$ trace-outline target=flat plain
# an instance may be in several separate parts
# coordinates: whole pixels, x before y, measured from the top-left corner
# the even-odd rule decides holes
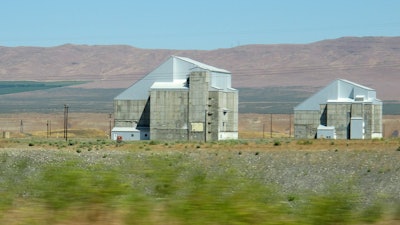
[[[2,190],[0,204],[0,223],[5,224],[175,224],[288,224],[293,225],[316,224],[359,224],[392,225],[399,224],[400,216],[400,164],[400,138],[368,140],[298,140],[282,137],[260,139],[211,142],[190,142],[146,141],[118,143],[100,138],[72,138],[66,141],[61,138],[24,137],[20,138],[0,139],[0,186]]]

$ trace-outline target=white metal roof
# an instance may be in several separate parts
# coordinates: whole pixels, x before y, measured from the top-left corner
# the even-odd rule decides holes
[[[356,86],[366,90],[374,91],[374,89],[361,85],[345,79],[339,79],[339,81],[348,83],[354,86]]]
[[[137,128],[131,127],[114,127],[112,130],[112,132],[139,132],[139,130],[135,129]]]
[[[232,73],[228,71],[227,70],[214,67],[194,60],[185,57],[171,56],[177,58],[190,63],[202,69],[211,71],[215,72],[226,73]]]
[[[325,102],[340,103],[347,103],[354,102],[354,99],[348,98],[339,98],[335,99],[329,99]]]
[[[343,102],[354,102],[357,96],[365,96],[363,103],[366,102],[376,104],[382,104],[381,100],[376,98],[376,92],[374,89],[343,79],[338,79],[333,82],[304,101],[295,107],[294,110],[320,110],[320,105],[329,102],[336,103]]]
[[[335,127],[333,126],[328,126],[320,125],[316,128],[319,130],[335,130]]]
[[[163,63],[154,70],[115,97],[115,100],[147,100],[149,96],[149,90],[152,88],[177,88],[181,84],[181,80],[186,80],[189,74],[197,69],[210,71],[214,77],[212,85],[223,89],[231,88],[231,81],[230,72],[226,70],[217,68],[185,57],[171,56],[168,60]]]
[[[186,84],[186,79],[177,79],[172,82],[155,82],[151,87],[151,89],[187,89]]]

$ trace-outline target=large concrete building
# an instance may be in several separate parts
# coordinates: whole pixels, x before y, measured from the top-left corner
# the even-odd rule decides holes
[[[183,57],[172,56],[160,66],[117,96],[114,100],[114,127],[112,131],[112,139],[135,140],[177,140],[200,141],[234,139],[238,139],[238,90],[231,88],[231,73],[226,70],[217,68]]]
[[[342,79],[333,82],[294,108],[294,128],[295,138],[310,138],[355,139],[365,139],[378,138],[382,137],[382,101],[376,98],[376,90]]]

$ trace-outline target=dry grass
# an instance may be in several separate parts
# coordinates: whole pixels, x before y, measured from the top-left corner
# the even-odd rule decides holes
[[[108,114],[71,114],[69,126],[69,142],[64,142],[62,129],[63,115],[29,114],[16,114],[14,115],[2,115],[0,122],[19,125],[20,118],[24,118],[24,133],[19,132],[18,126],[3,130],[13,131],[10,139],[0,138],[0,149],[8,162],[15,157],[15,163],[9,163],[9,176],[13,177],[14,166],[28,168],[21,172],[29,172],[29,168],[40,168],[30,164],[37,160],[39,165],[51,162],[63,162],[67,158],[82,160],[86,166],[102,162],[101,166],[110,166],[110,171],[127,172],[127,178],[132,178],[132,174],[138,173],[135,178],[141,180],[130,183],[146,185],[146,190],[157,185],[160,181],[169,182],[169,172],[184,168],[179,174],[184,174],[198,164],[200,171],[194,170],[193,175],[198,175],[199,171],[207,173],[226,171],[240,171],[236,178],[248,182],[253,178],[265,184],[279,184],[281,194],[289,196],[295,199],[307,192],[320,193],[322,188],[334,180],[346,187],[348,180],[357,181],[354,185],[357,193],[362,193],[373,201],[376,196],[394,196],[398,191],[398,162],[400,154],[400,138],[386,138],[370,140],[297,140],[289,137],[289,115],[274,115],[272,134],[265,124],[270,125],[270,115],[245,114],[240,116],[239,133],[240,139],[205,143],[195,142],[143,141],[117,143],[108,139],[109,123]],[[0,218],[0,223],[9,224],[29,224],[33,221],[41,221],[37,224],[125,224],[121,218],[130,211],[122,206],[117,210],[106,211],[101,205],[67,210],[69,213],[51,211],[43,205],[16,201]],[[154,203],[145,223],[133,215],[131,220],[140,224],[194,224],[183,222],[169,215],[163,207],[167,204],[172,204],[179,200],[179,195],[175,195],[169,203],[168,198],[148,197]],[[398,224],[399,220],[394,220],[393,214],[388,212],[388,216],[370,224],[381,225],[391,225]],[[237,212],[253,209],[258,213],[261,208],[251,205],[238,205],[234,207],[245,207]],[[51,137],[43,127],[51,119],[53,128]],[[210,197],[206,198],[196,198],[196,202],[209,206]],[[386,122],[399,120],[396,117],[389,117]],[[130,162],[120,167],[115,167],[126,160]],[[97,186],[88,183],[89,191]],[[186,184],[178,187],[185,191],[185,187],[190,185]],[[227,173],[230,180],[236,176]],[[395,123],[391,123],[393,129],[397,129]],[[23,177],[24,173],[19,173],[17,177]],[[50,194],[57,188],[50,188]],[[226,215],[220,212],[215,215]],[[138,169],[142,164],[144,169]],[[141,204],[131,204],[136,206]]]
[[[36,138],[0,139],[3,175],[8,173],[9,193],[14,194],[14,188],[28,194],[19,201],[9,204],[0,220],[1,224],[77,224],[140,224],[228,224],[226,223],[200,223],[201,219],[224,218],[231,209],[237,209],[238,215],[255,215],[246,213],[258,213],[262,221],[276,220],[275,224],[284,224],[281,219],[285,216],[297,221],[289,224],[363,224],[362,220],[358,223],[307,223],[307,221],[330,212],[334,216],[351,216],[351,220],[359,221],[357,211],[352,208],[342,214],[336,203],[351,204],[361,201],[370,203],[379,200],[399,200],[398,162],[400,155],[400,139],[358,140],[296,140],[288,138],[273,138],[246,140],[237,140],[201,143],[197,142],[176,142],[146,141],[128,142],[118,145],[114,142],[98,139],[82,139],[74,140],[69,144],[63,140]],[[260,204],[255,200],[265,198],[266,189],[256,189],[260,186],[251,186],[229,199],[227,211],[215,207],[214,202],[223,193],[228,193],[224,187],[248,187],[242,183],[254,185],[256,181],[271,188],[276,185],[277,191],[273,196],[282,196],[268,205]],[[398,224],[391,204],[375,210],[384,210],[385,214],[373,216],[378,221],[367,224],[384,225]],[[325,193],[328,186],[333,184],[338,185],[338,190],[349,191],[350,200],[332,201],[332,196]],[[79,186],[79,192],[71,195],[76,204],[83,202],[84,207],[74,208],[76,205],[66,203],[67,210],[56,210],[59,202],[52,199],[67,199],[62,195],[76,191],[75,185]],[[140,214],[140,209],[134,207],[145,205],[150,210],[145,223],[133,213],[129,218],[132,223],[121,220],[131,208]],[[86,202],[81,193],[93,194],[100,193],[100,202],[114,204],[119,203],[116,208],[103,208],[108,205],[92,205]],[[133,201],[119,201],[129,195],[131,189],[139,193],[148,193]],[[53,193],[69,182],[63,182],[68,178],[76,178],[79,182],[74,182],[59,194]],[[38,188],[39,193],[49,193],[39,201],[32,197],[32,188]],[[279,211],[276,207],[281,206],[296,207],[300,211]],[[128,191],[125,185],[118,186],[119,179],[108,179],[124,175],[121,179],[130,186]],[[193,219],[198,223],[192,223],[189,213],[205,213]],[[174,207],[179,213],[180,217],[167,210],[165,206]],[[204,187],[198,192],[192,192],[196,198],[183,194],[189,191],[196,191],[198,187]],[[124,195],[107,195],[115,192],[114,188],[119,187]],[[316,194],[309,199],[314,206],[309,212],[308,193]],[[333,209],[328,212],[318,210],[320,205]],[[195,189],[190,189],[194,182],[199,182]],[[99,176],[105,176],[101,183],[97,182]],[[201,179],[201,175],[206,175],[206,183]],[[353,192],[361,197],[353,199]],[[243,224],[261,224],[254,221]],[[213,211],[213,217],[209,218],[209,211]],[[37,182],[37,186],[26,181]],[[213,173],[219,178],[213,180]],[[303,217],[309,218],[303,223]],[[106,180],[110,185],[103,185]],[[26,177],[36,177],[30,180]]]
[[[53,138],[64,138],[64,117],[63,113],[44,114],[34,113],[19,113],[17,114],[0,114],[0,132],[10,132],[12,137],[16,138],[29,137],[35,137],[42,138],[46,137]],[[239,139],[260,139],[283,138],[288,138],[293,137],[294,132],[293,127],[293,115],[283,114],[268,114],[239,114]],[[109,114],[105,113],[69,113],[68,120],[68,133],[71,138],[109,138],[110,124]],[[400,115],[386,115],[383,119],[384,138],[394,137],[398,137],[400,132]]]

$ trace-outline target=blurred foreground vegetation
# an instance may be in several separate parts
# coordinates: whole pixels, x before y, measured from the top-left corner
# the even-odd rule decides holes
[[[130,145],[121,145],[117,150],[112,142],[98,140],[91,143],[68,142],[63,146],[50,150],[42,146],[55,146],[55,143],[46,143],[30,142],[25,149],[0,148],[0,224],[182,224],[231,224],[235,225],[256,224],[320,225],[329,224],[400,224],[400,198],[387,193],[361,192],[358,186],[362,176],[370,177],[382,181],[385,172],[393,179],[392,174],[400,173],[400,167],[390,164],[375,167],[366,160],[373,158],[378,165],[389,157],[379,152],[365,152],[365,157],[358,152],[340,156],[338,150],[313,153],[301,151],[291,152],[274,152],[250,151],[243,148],[250,143],[233,142],[213,143],[207,145],[203,143],[179,143],[141,142]],[[230,145],[240,145],[242,150],[229,151],[225,150],[216,151],[212,146],[228,149]],[[287,184],[278,179],[282,176],[293,180],[296,187],[289,188]],[[278,148],[284,146],[285,142],[276,140],[266,144]],[[324,177],[323,171],[338,169],[332,172],[335,179]],[[306,185],[318,181],[318,188],[313,189]],[[390,154],[400,154],[399,149],[394,149]],[[349,162],[341,163],[344,158],[349,158]],[[301,141],[295,145],[306,146]],[[360,171],[350,168],[360,166]],[[360,159],[359,165],[353,159]],[[383,185],[376,182],[369,185]],[[176,152],[175,145],[181,149]],[[336,143],[330,142],[331,147]]]

